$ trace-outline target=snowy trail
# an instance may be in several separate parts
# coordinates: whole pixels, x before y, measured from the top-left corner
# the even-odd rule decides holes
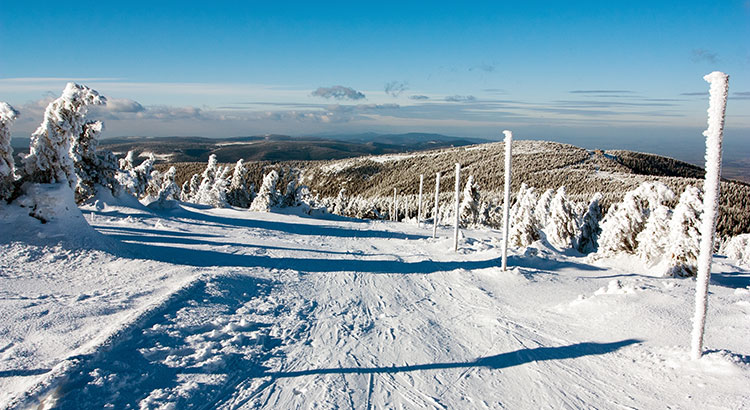
[[[546,253],[509,256],[510,272],[500,272],[498,232],[468,230],[458,253],[453,253],[447,227],[438,241],[428,237],[432,227],[382,222],[361,222],[336,218],[321,220],[291,215],[263,214],[186,206],[154,216],[122,210],[118,213],[92,211],[87,217],[99,232],[122,244],[124,253],[198,274],[201,278],[112,345],[76,358],[80,363],[48,398],[49,407],[68,409],[121,408],[374,408],[655,408],[670,403],[683,408],[740,408],[750,404],[745,387],[750,381],[747,334],[750,324],[744,303],[748,275],[716,275],[726,286],[712,287],[721,345],[736,353],[710,353],[700,364],[688,361],[685,346],[674,346],[676,337],[687,343],[689,315],[683,305],[693,290],[691,281],[649,278],[630,269],[590,265],[579,259]]]

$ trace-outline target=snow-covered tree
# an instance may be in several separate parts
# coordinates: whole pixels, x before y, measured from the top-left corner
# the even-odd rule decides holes
[[[94,196],[97,191],[97,187],[104,187],[110,190],[113,194],[118,195],[121,190],[117,177],[118,169],[116,156],[108,151],[98,152],[97,147],[99,137],[103,129],[103,123],[99,121],[89,121],[84,124],[82,133],[72,139],[70,153],[73,159],[77,181],[74,189],[76,202],[80,203]]]
[[[0,102],[0,200],[7,200],[12,194],[14,189],[15,173],[15,169],[11,139],[10,127],[18,116],[18,112],[12,107],[4,102]]]
[[[647,220],[652,210],[674,198],[674,193],[661,182],[644,182],[637,189],[627,192],[622,202],[611,207],[600,224],[602,232],[599,239],[599,247],[597,254],[601,256],[623,252],[632,254],[636,252],[638,245],[637,235],[644,229]]]
[[[547,219],[550,213],[550,207],[553,199],[555,195],[555,190],[551,189],[547,189],[540,197],[534,211],[535,216],[539,222],[541,226],[547,226]]]
[[[731,238],[723,245],[722,253],[729,258],[736,260],[743,265],[750,266],[750,234],[741,234]]]
[[[475,184],[473,175],[470,175],[464,187],[462,201],[459,207],[459,212],[461,224],[463,227],[475,225],[478,223],[479,213],[479,205],[480,199],[479,186]]]
[[[601,207],[599,203],[602,198],[602,194],[597,192],[591,199],[587,209],[582,218],[582,221],[578,236],[575,242],[577,250],[582,253],[589,253],[597,251],[598,242],[598,238],[601,232],[599,225],[602,215]]]
[[[301,186],[298,186],[296,178],[292,178],[288,183],[285,189],[281,205],[284,207],[295,207],[301,205],[300,194],[300,190]]]
[[[663,257],[667,246],[667,242],[669,234],[669,224],[671,216],[671,211],[667,206],[660,204],[655,209],[651,210],[642,231],[638,233],[636,238],[637,244],[636,254],[644,261],[655,261]]]
[[[668,259],[668,266],[666,274],[672,276],[694,276],[697,272],[697,260],[699,251],[700,235],[699,229],[702,211],[702,193],[697,187],[687,186],[682,194],[669,223],[669,237],[667,241],[666,255]]]
[[[134,156],[135,154],[133,150],[129,150],[131,151],[128,151],[125,157],[119,160],[119,164],[120,168],[124,171],[128,171],[133,170],[134,166],[135,168],[134,161]]]
[[[245,168],[243,159],[239,159],[235,165],[227,194],[226,193],[227,200],[230,205],[242,208],[249,208],[252,198],[245,176],[247,172]]]
[[[550,213],[547,219],[547,224],[544,230],[549,243],[559,249],[563,249],[574,246],[573,242],[576,236],[577,230],[576,216],[567,198],[565,187],[561,186],[557,191],[550,203]]]
[[[193,202],[200,204],[213,206],[218,208],[227,206],[227,192],[229,185],[229,174],[230,168],[218,166],[216,155],[213,154],[209,156],[208,164],[201,177],[201,182],[194,194],[191,193]]]
[[[346,188],[342,187],[339,192],[333,204],[333,213],[339,215],[345,215],[345,212],[349,204],[349,200]]]
[[[176,168],[172,165],[167,172],[163,173],[157,170],[153,170],[149,183],[148,189],[146,190],[147,198],[151,199],[152,203],[156,203],[160,207],[166,207],[168,202],[179,198],[179,188],[175,182]]]
[[[189,181],[185,181],[182,186],[180,196],[180,200],[184,202],[196,202],[196,198],[198,191],[200,187],[200,176],[197,174],[193,174]]]
[[[512,215],[511,220],[508,244],[517,247],[525,247],[540,239],[540,226],[534,214],[534,210],[538,197],[534,188],[522,183],[518,195],[516,202],[511,210]]]
[[[73,188],[76,184],[76,178],[73,160],[70,154],[71,142],[76,138],[84,133],[84,127],[87,123],[85,116],[90,105],[105,105],[107,99],[91,88],[73,83],[68,83],[60,97],[52,102],[47,106],[42,124],[31,136],[30,153],[24,159],[23,179],[30,181],[40,183],[68,182]]]
[[[251,211],[267,212],[278,203],[278,194],[276,187],[279,177],[278,173],[274,170],[272,170],[264,176],[263,182],[257,194],[250,207]]]

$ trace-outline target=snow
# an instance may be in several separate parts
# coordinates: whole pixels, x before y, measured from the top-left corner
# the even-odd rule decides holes
[[[285,208],[281,214],[183,204],[173,209],[152,211],[135,201],[102,196],[74,219],[77,211],[52,208],[51,215],[68,215],[42,224],[16,204],[0,205],[0,320],[0,408],[18,408],[39,403],[60,408],[215,408],[219,409],[280,408],[661,408],[744,408],[750,404],[750,320],[750,273],[724,258],[715,259],[707,352],[700,361],[689,360],[690,300],[694,285],[690,279],[652,277],[637,256],[626,262],[561,254],[537,241],[525,251],[509,248],[508,271],[500,270],[500,231],[464,229],[460,251],[452,252],[451,227],[440,227],[438,239],[430,238],[431,227],[385,221],[362,221],[330,215],[318,220]],[[42,185],[39,195],[65,199],[66,192]]]

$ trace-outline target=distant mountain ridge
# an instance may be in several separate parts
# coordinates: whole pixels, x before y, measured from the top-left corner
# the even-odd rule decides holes
[[[131,150],[137,153],[152,152],[160,159],[171,162],[205,162],[211,154],[215,154],[220,162],[234,162],[241,158],[252,161],[325,160],[347,158],[368,155],[378,155],[476,144],[486,141],[479,139],[454,137],[437,134],[418,133],[396,134],[382,134],[369,133],[363,134],[327,136],[309,136],[297,137],[273,134],[258,136],[240,136],[220,139],[201,137],[119,137],[100,140],[100,147],[121,154]]]

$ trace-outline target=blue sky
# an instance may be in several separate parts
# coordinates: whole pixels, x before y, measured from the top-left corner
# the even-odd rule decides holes
[[[441,3],[361,2],[156,2],[43,2],[3,4],[0,21],[0,100],[14,105],[23,115],[14,128],[14,135],[31,133],[40,120],[44,107],[70,80],[87,84],[111,99],[108,110],[94,112],[105,119],[106,135],[187,135],[226,136],[280,133],[299,135],[327,133],[428,131],[454,135],[499,138],[501,129],[510,128],[521,137],[565,140],[574,137],[599,139],[610,144],[620,140],[698,138],[705,127],[708,85],[701,76],[716,69],[731,75],[726,138],[744,139],[750,132],[750,0],[715,2],[533,2]]]

